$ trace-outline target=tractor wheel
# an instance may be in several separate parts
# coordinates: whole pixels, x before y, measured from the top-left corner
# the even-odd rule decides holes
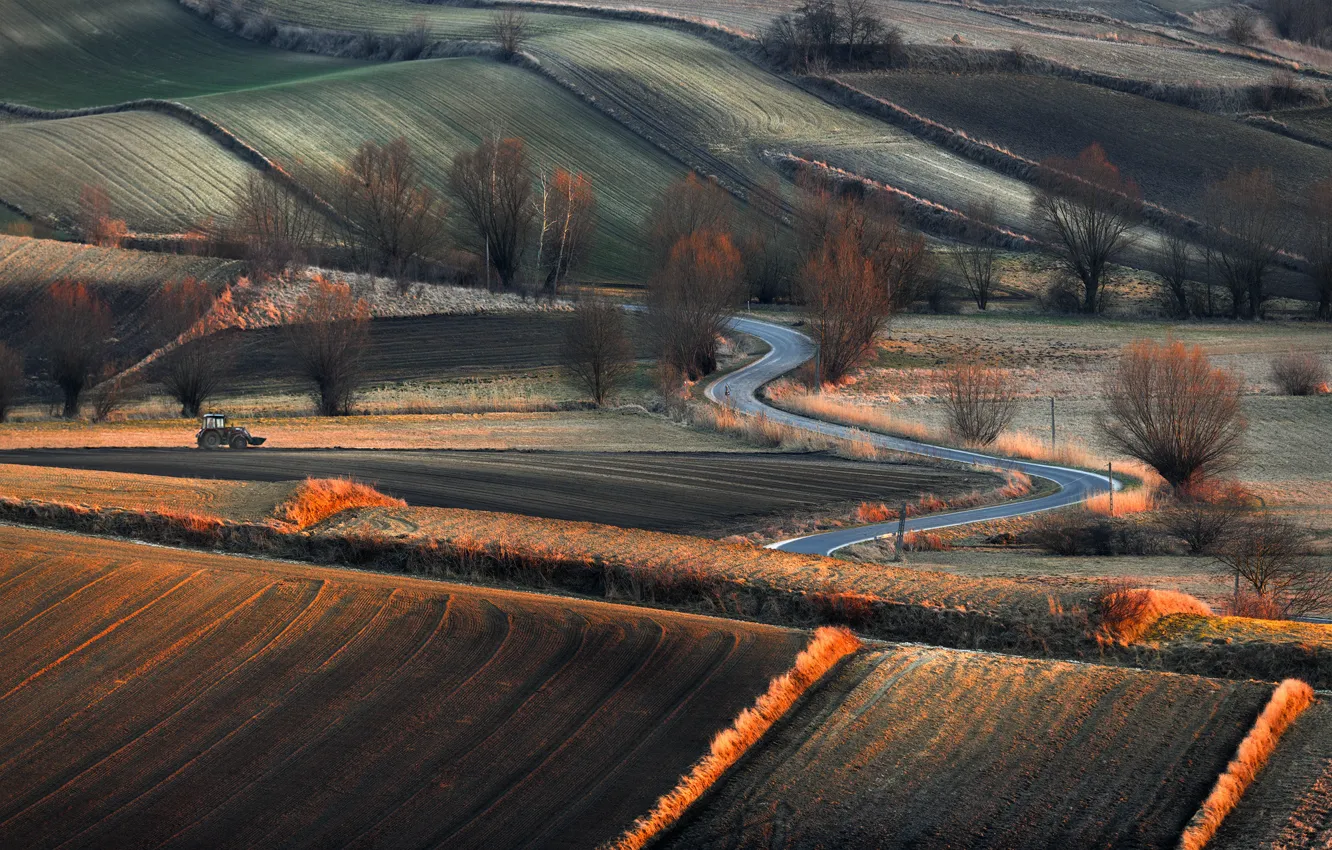
[[[217,432],[211,431],[206,433],[200,438],[199,442],[200,448],[211,450],[219,448],[221,441],[220,435]]]
[[[248,440],[242,435],[238,435],[233,437],[230,443],[230,447],[233,449],[243,449],[248,447]]]

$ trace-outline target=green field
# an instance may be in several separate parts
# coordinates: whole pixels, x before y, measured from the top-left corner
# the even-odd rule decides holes
[[[956,75],[906,72],[845,75],[846,82],[976,138],[990,141],[1023,157],[1039,160],[1049,156],[1075,156],[1085,147],[1098,141],[1125,174],[1138,181],[1147,199],[1192,216],[1200,215],[1206,183],[1225,177],[1231,169],[1270,168],[1281,191],[1296,200],[1311,181],[1332,176],[1332,152],[1225,118],[1071,81],[1013,74]]]
[[[0,10],[0,100],[37,106],[66,108],[99,105],[140,98],[174,98],[243,88],[312,76],[365,63],[267,49],[222,32],[170,0],[2,0]]]

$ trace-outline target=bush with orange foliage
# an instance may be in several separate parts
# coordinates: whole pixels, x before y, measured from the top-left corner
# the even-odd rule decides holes
[[[649,329],[665,363],[677,370],[689,380],[695,380],[716,370],[719,340],[739,299],[743,282],[741,257],[728,233],[700,231],[681,238],[671,250],[664,266],[649,280],[647,299]]]
[[[1235,755],[1200,808],[1183,831],[1179,844],[1180,850],[1201,850],[1216,833],[1225,817],[1236,808],[1246,791],[1269,760],[1285,731],[1314,701],[1314,690],[1305,682],[1295,679],[1286,679],[1276,687],[1269,702],[1257,719],[1252,729],[1240,744]]]
[[[752,708],[745,709],[735,721],[712,740],[709,751],[681,780],[677,787],[660,798],[654,808],[620,838],[606,846],[606,850],[640,850],[656,836],[677,822],[687,809],[715,784],[796,702],[809,688],[845,657],[854,653],[861,647],[861,642],[846,629],[824,627],[817,630],[809,644],[799,655],[790,671],[772,680],[767,691],[759,697]]]
[[[363,507],[406,507],[405,500],[387,496],[369,486],[345,479],[307,479],[296,488],[288,498],[276,508],[274,515],[278,520],[303,528],[316,524],[331,516],[346,510]]]
[[[1137,587],[1125,579],[1110,584],[1093,599],[1099,623],[1097,635],[1099,640],[1125,644],[1135,643],[1162,617],[1178,614],[1213,616],[1211,608],[1191,595],[1180,592]]]
[[[110,197],[104,186],[85,185],[79,196],[78,225],[86,242],[99,247],[119,248],[128,236],[128,229],[126,221],[112,217]]]

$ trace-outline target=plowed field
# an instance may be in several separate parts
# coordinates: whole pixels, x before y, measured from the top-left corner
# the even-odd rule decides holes
[[[594,603],[192,553],[0,527],[0,776],[0,847],[130,847],[591,847],[621,831],[706,750],[707,740],[792,662],[805,637],[802,633]]]
[[[674,848],[1028,848],[1170,848],[1209,790],[1272,692],[1269,686],[1111,668],[1035,661],[922,647],[904,647],[858,657],[800,708],[743,765],[720,784],[719,791],[666,846]]]

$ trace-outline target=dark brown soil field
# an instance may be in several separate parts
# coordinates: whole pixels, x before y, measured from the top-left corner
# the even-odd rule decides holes
[[[1030,159],[1039,160],[1049,156],[1075,156],[1091,143],[1101,142],[1113,162],[1141,185],[1146,199],[1195,217],[1200,215],[1206,183],[1224,178],[1231,169],[1271,169],[1280,189],[1294,199],[1302,195],[1311,181],[1332,176],[1332,152],[1222,117],[1070,81],[1013,74],[956,75],[921,73],[849,74],[845,80],[855,86],[978,139],[989,141]]]
[[[370,347],[361,361],[367,383],[376,384],[437,379],[485,373],[514,372],[557,366],[569,317],[558,313],[515,313],[503,315],[441,316],[377,319],[370,324]],[[277,388],[294,388],[305,385],[291,354],[285,331],[279,327],[255,330],[224,332],[222,351],[227,364],[225,390],[234,393],[249,393]],[[637,319],[630,319],[640,358],[653,353]],[[148,374],[150,378],[160,374],[170,357]]]
[[[858,656],[778,726],[664,846],[675,848],[1009,848],[1067,850],[1082,848],[1172,848],[1272,692],[1270,686],[908,646]]]
[[[799,512],[842,509],[866,499],[894,503],[928,492],[943,498],[976,489],[989,490],[1001,484],[995,475],[903,464],[854,462],[817,455],[714,453],[577,453],[281,450],[265,448],[243,452],[164,449],[29,450],[0,453],[0,463],[142,473],[188,478],[276,481],[315,477],[353,477],[418,506],[461,508],[526,514],[554,519],[579,520],[660,531],[729,534]]]
[[[1313,850],[1332,846],[1332,728],[1332,705],[1324,698],[1304,712],[1286,732],[1273,756],[1234,811],[1223,821],[1220,830],[1209,846],[1215,850],[1254,850],[1268,848],[1286,850]]]
[[[345,847],[408,848],[593,847],[627,827],[706,750],[708,740],[787,668],[806,639],[805,633],[597,603],[156,548],[0,526],[0,776],[0,847]]]

